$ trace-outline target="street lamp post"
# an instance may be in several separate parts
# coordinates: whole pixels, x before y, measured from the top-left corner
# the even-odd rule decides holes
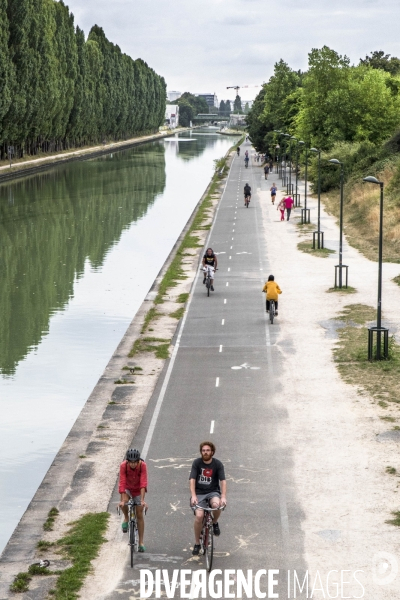
[[[305,150],[305,181],[304,202],[304,206],[301,210],[301,224],[310,223],[310,209],[307,208],[307,188],[308,166],[308,150],[307,146],[304,141],[299,141],[298,144],[304,146]]]
[[[289,180],[287,184],[287,194],[293,195],[293,192],[291,180],[292,162],[292,138],[289,134],[285,134],[288,139],[289,147],[289,154],[288,152],[289,160]]]
[[[282,146],[280,138],[281,135],[283,135],[281,131],[277,130],[273,131],[278,135],[279,139],[279,143],[277,146],[279,149],[277,153],[277,157],[276,172],[277,173],[279,178],[281,178],[282,174],[282,165],[281,167],[282,159]]]
[[[321,165],[321,150],[315,148],[311,148],[310,151],[318,154],[318,204],[317,213],[318,211],[317,220],[317,231],[313,232],[313,250],[316,246],[316,238],[317,240],[317,249],[324,248],[324,232],[320,228],[320,205],[321,183],[321,173],[320,169]]]
[[[299,151],[298,145],[298,141],[296,137],[292,136],[291,139],[296,141],[296,169],[295,186],[294,201],[294,205],[296,208],[300,206],[300,194],[298,194],[298,149]]]
[[[336,159],[330,159],[329,162],[336,165],[340,165],[341,169],[340,174],[340,212],[339,227],[340,231],[339,238],[339,264],[335,266],[335,283],[334,288],[339,287],[340,288],[344,287],[348,288],[348,266],[343,264],[342,260],[343,250],[343,198],[344,176],[344,167],[343,163]],[[343,287],[343,281],[342,272],[344,268],[346,271],[346,283]]]
[[[282,186],[286,186],[287,184],[287,138],[290,138],[290,135],[288,134],[283,133],[284,140],[285,144],[284,157],[284,167],[282,179]]]
[[[384,183],[371,176],[366,177],[362,181],[380,185],[380,212],[379,235],[378,266],[378,288],[377,311],[377,323],[376,327],[368,327],[368,359],[373,361],[373,336],[375,332],[377,336],[376,353],[375,360],[388,359],[389,355],[388,347],[389,337],[389,329],[385,327],[382,327],[381,319],[382,315],[382,280],[383,226],[383,215]],[[383,355],[382,352],[382,332],[383,334]]]

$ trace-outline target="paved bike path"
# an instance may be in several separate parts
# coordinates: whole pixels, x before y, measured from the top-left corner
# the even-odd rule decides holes
[[[158,569],[205,569],[204,557],[192,557],[193,533],[193,517],[189,507],[188,476],[192,460],[199,455],[198,446],[203,439],[211,439],[217,446],[216,457],[224,462],[227,476],[228,506],[220,520],[221,536],[215,539],[214,569],[243,569],[279,569],[279,590],[284,591],[287,569],[306,570],[301,529],[302,509],[293,484],[291,439],[283,448],[277,441],[277,433],[287,417],[279,402],[281,356],[275,343],[280,327],[278,317],[272,327],[267,321],[262,285],[275,266],[268,263],[268,250],[258,193],[269,188],[270,182],[262,179],[259,169],[251,163],[247,170],[244,166],[244,150],[252,147],[244,143],[241,157],[235,157],[210,235],[209,245],[218,253],[219,268],[215,280],[215,292],[208,298],[200,276],[193,287],[188,313],[179,333],[179,346],[157,387],[132,445],[143,449],[146,439],[150,442],[146,459],[149,470],[148,512],[145,535],[146,553],[135,555],[135,567],[130,569],[127,545],[124,575],[113,593],[104,597],[109,600],[139,598],[139,572],[141,568]],[[247,180],[252,187],[253,197],[248,210],[243,205],[243,187]],[[115,492],[109,508],[114,511],[118,496]],[[160,409],[154,429],[154,409]],[[121,544],[127,544],[127,537],[121,533]]]

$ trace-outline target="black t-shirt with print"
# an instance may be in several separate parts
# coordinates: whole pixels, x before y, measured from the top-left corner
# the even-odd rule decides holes
[[[202,458],[198,458],[193,461],[189,479],[195,479],[196,482],[195,487],[196,494],[206,494],[210,492],[220,492],[220,487],[219,482],[226,479],[224,469],[222,462],[217,459],[213,458],[211,463],[208,464],[204,463]]]
[[[210,256],[206,253],[203,258],[205,259],[205,265],[214,267],[215,265],[215,255],[214,253]]]

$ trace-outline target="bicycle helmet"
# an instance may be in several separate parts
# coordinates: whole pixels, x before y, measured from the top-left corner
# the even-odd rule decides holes
[[[268,281],[274,281],[274,275],[271,274],[270,276],[269,274]]]
[[[129,462],[130,461],[134,462],[139,460],[140,458],[140,451],[134,448],[132,448],[127,451],[126,458]]]

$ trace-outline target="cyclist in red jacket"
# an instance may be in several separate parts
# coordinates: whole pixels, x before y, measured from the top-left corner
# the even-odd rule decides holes
[[[127,451],[126,458],[120,465],[120,476],[119,480],[120,506],[124,515],[124,520],[122,524],[122,532],[128,533],[128,508],[126,504],[129,500],[129,496],[126,492],[127,489],[137,504],[136,510],[139,539],[139,552],[145,552],[145,546],[143,545],[144,531],[144,524],[143,511],[147,506],[145,499],[145,495],[147,491],[148,480],[147,479],[147,468],[146,464],[140,457],[140,451],[136,449],[132,448]]]

